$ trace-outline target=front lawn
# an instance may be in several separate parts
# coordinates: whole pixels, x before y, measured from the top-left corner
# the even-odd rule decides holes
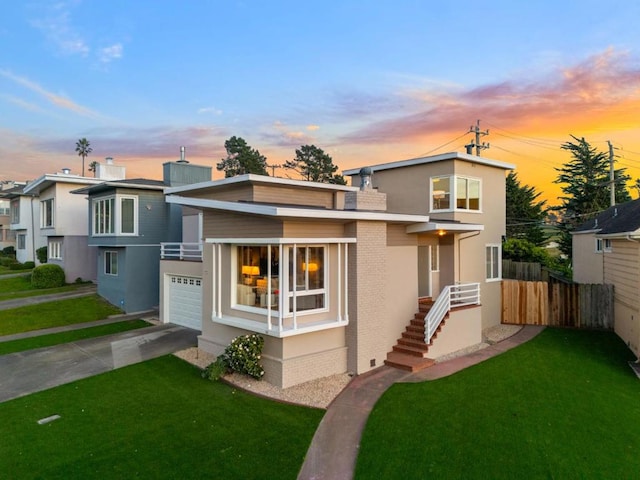
[[[120,309],[111,305],[96,294],[84,297],[54,301],[0,311],[0,335],[5,335],[41,329],[86,322],[103,319],[111,315],[121,313]]]
[[[72,342],[89,338],[93,338],[118,333],[150,326],[151,324],[143,320],[130,320],[74,330],[63,332],[4,342],[0,342],[0,355],[2,355]]]
[[[30,276],[19,276],[21,277],[0,278],[0,301],[31,296],[42,295],[76,290],[86,284],[72,284],[61,287],[48,289],[38,289],[32,286]]]
[[[5,441],[0,449],[0,463],[3,477],[26,479],[38,478],[55,479],[84,478],[117,479],[130,478],[153,479],[194,479],[209,478],[232,479],[295,479],[317,426],[323,415],[323,410],[287,405],[245,394],[223,384],[203,380],[198,369],[172,356],[166,356],[0,404],[0,423]],[[62,418],[40,426],[37,420],[57,414]]]
[[[362,440],[356,471],[356,478],[449,478],[453,479],[572,478],[637,478],[640,467],[640,382],[627,363],[635,358],[615,333],[558,329],[548,329],[524,345],[449,377],[430,382],[393,385],[381,398],[370,415]]]

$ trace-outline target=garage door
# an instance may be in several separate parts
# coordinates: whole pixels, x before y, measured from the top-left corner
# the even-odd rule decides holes
[[[169,318],[167,322],[198,330],[202,329],[201,321],[202,311],[202,278],[168,275],[169,285]]]

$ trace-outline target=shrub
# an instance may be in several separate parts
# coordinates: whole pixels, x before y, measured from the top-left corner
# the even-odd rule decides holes
[[[32,285],[36,288],[54,288],[63,286],[65,283],[65,275],[63,270],[59,265],[51,264],[45,264],[37,267],[32,271],[31,280]]]
[[[2,254],[6,256],[15,256],[15,247],[11,246],[8,246],[2,249]]]
[[[261,379],[264,374],[264,370],[262,366],[259,362],[264,344],[264,339],[260,335],[254,334],[236,337],[220,356],[204,370],[202,377],[214,380],[219,378],[227,371],[232,371],[248,375],[256,379]]]
[[[23,264],[25,269],[31,269],[35,268],[35,262],[31,261],[26,261],[28,262],[24,262],[24,264]]]
[[[9,264],[8,266],[10,270],[23,270],[28,268],[23,264],[19,262],[16,261],[16,262]]]
[[[11,257],[0,257],[0,265],[6,267],[11,267],[11,265],[17,263],[15,259]]]
[[[47,263],[48,255],[47,246],[39,247],[36,251],[36,255],[40,263],[43,264]]]

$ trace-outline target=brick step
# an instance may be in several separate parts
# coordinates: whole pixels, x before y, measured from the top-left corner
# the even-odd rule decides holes
[[[397,344],[392,347],[392,351],[405,354],[418,357],[426,358],[427,353],[425,350],[418,347],[415,347],[402,344]]]
[[[423,337],[425,331],[424,324],[422,325],[415,325],[411,324],[406,327],[406,331],[411,332],[413,332],[422,333]]]
[[[400,338],[397,340],[397,344],[416,348],[421,349],[426,352],[427,350],[428,352],[429,345],[428,345],[424,342],[424,338],[421,340],[405,338]]]
[[[415,318],[410,320],[410,325],[420,326],[423,327],[425,326],[425,322],[424,317],[422,318]]]
[[[424,337],[425,337],[424,331],[422,332],[418,332],[406,331],[401,334],[402,338],[408,339],[412,339],[424,341]]]
[[[418,312],[414,314],[414,319],[419,321],[420,320],[424,321],[428,312]]]
[[[433,359],[417,357],[397,352],[389,352],[384,363],[389,366],[411,372],[416,372],[432,366],[435,362]]]

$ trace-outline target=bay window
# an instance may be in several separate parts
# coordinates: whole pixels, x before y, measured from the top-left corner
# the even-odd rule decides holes
[[[138,220],[137,197],[133,196],[116,195],[108,197],[95,199],[93,201],[93,219],[92,221],[93,235],[99,236],[104,235],[137,235]]]

